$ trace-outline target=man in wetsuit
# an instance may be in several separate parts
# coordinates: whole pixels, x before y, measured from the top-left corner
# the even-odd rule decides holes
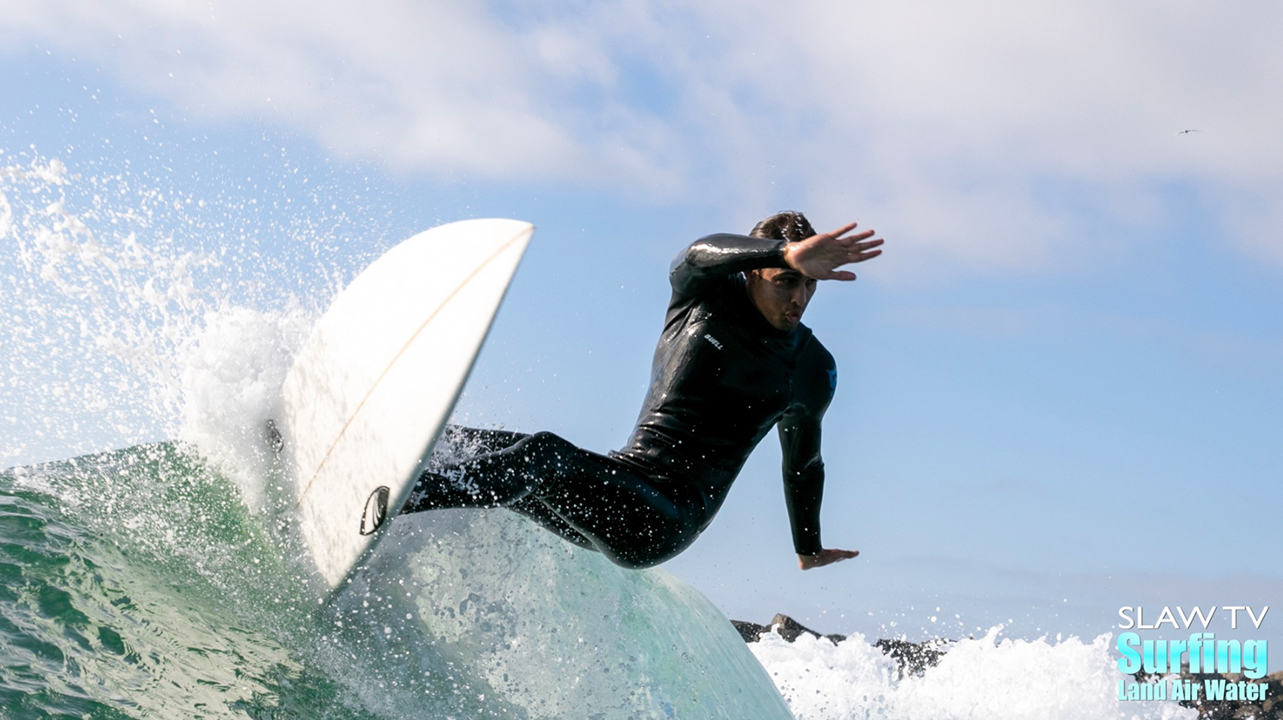
[[[699,239],[678,256],[669,272],[673,293],[653,361],[651,385],[631,439],[623,449],[605,456],[586,451],[549,432],[526,434],[453,427],[452,434],[479,452],[466,460],[424,472],[403,512],[466,507],[504,507],[529,517],[573,543],[602,552],[613,562],[628,567],[647,567],[669,559],[688,547],[711,521],[751,451],[773,426],[779,427],[787,503],[799,565],[804,570],[857,556],[858,552],[822,548],[819,521],[824,475],[820,452],[821,420],[837,385],[833,357],[800,321],[819,280],[854,281],[855,274],[837,268],[878,256],[882,242],[851,224],[830,233],[816,234],[803,215],[787,211],[763,220],[748,236],[720,234]]]

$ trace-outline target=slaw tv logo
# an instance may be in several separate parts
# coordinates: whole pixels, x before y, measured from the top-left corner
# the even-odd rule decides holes
[[[1128,676],[1118,680],[1118,700],[1173,700],[1194,702],[1265,701],[1269,684],[1257,681],[1268,675],[1268,640],[1217,637],[1217,627],[1222,632],[1243,630],[1260,630],[1269,610],[1269,605],[1258,609],[1248,606],[1195,606],[1187,612],[1182,606],[1164,606],[1148,624],[1143,606],[1124,606],[1119,609],[1119,628],[1126,631],[1119,634],[1116,641],[1118,671]],[[1181,633],[1180,637],[1152,639],[1142,638],[1137,629]]]

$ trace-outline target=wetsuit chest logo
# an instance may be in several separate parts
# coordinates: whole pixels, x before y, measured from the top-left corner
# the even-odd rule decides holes
[[[709,341],[713,346],[719,350],[723,349],[722,343],[712,336],[710,332],[703,335],[703,338]]]

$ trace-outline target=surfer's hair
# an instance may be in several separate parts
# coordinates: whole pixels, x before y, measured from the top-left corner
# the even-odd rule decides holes
[[[788,242],[798,242],[806,239],[816,234],[814,228],[802,213],[794,211],[783,211],[768,217],[757,224],[749,234],[753,237],[767,239],[784,240]]]

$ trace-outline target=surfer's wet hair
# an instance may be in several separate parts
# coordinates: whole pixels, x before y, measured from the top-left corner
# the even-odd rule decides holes
[[[816,234],[814,228],[802,213],[794,211],[783,211],[768,217],[757,224],[749,234],[753,237],[767,239],[784,240],[788,242],[798,242],[806,239]]]

